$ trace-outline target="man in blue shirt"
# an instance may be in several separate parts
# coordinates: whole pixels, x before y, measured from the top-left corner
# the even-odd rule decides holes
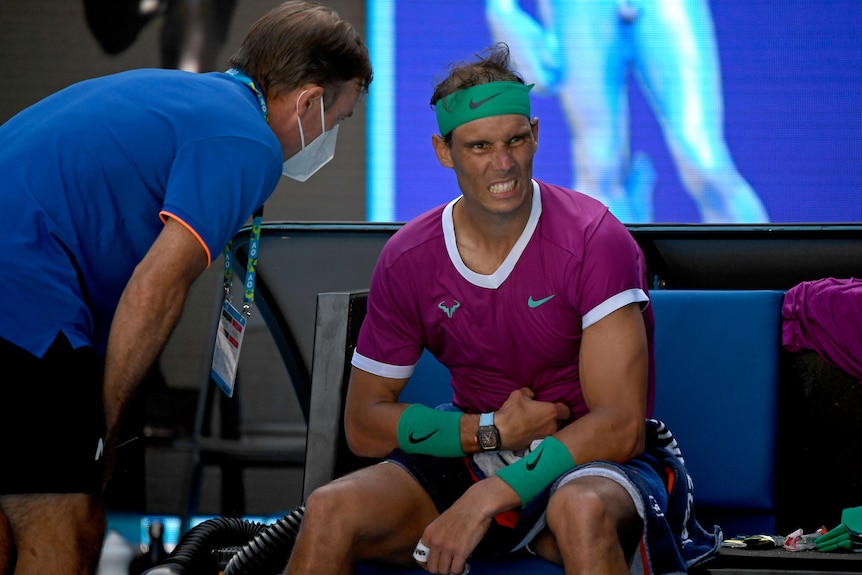
[[[4,321],[0,323],[0,361],[27,375],[23,380],[6,379],[0,418],[0,573],[93,573],[106,527],[101,492],[111,473],[120,423],[141,380],[155,361],[180,317],[188,290],[250,216],[264,205],[283,173],[302,182],[332,158],[339,120],[350,116],[360,96],[373,78],[367,48],[353,27],[330,9],[310,2],[288,0],[253,25],[225,73],[196,74],[172,70],[136,70],[78,83],[24,110],[0,127],[0,244],[0,265],[8,274],[0,289]]]

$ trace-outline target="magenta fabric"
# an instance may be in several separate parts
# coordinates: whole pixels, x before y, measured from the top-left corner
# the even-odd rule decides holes
[[[458,253],[451,210],[458,198],[407,223],[387,242],[377,263],[370,286],[367,315],[362,325],[352,365],[385,378],[408,378],[426,348],[451,372],[454,404],[464,412],[479,413],[498,410],[513,390],[529,385],[540,401],[565,401],[576,419],[588,411],[580,389],[579,354],[582,331],[614,310],[633,302],[642,302],[650,353],[652,358],[653,318],[648,302],[645,261],[639,247],[625,227],[602,204],[584,194],[536,181],[530,221],[505,261],[491,276],[475,273],[466,266]],[[652,413],[655,384],[653,363],[650,368],[648,414]]]
[[[862,279],[854,278],[844,279],[826,278],[800,283],[786,292],[782,308],[782,344],[788,351],[814,350],[828,363],[845,371],[862,383]]]

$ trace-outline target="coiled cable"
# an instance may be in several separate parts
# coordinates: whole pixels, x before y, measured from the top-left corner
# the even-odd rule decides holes
[[[305,507],[299,506],[272,525],[267,525],[237,518],[214,518],[203,522],[188,531],[180,540],[175,548],[163,563],[146,571],[143,575],[175,575],[217,573],[219,565],[216,555],[217,550],[233,547],[239,549],[229,561],[224,571],[225,575],[255,575],[280,573],[285,566],[292,550],[305,511]]]
[[[299,506],[279,520],[265,528],[254,536],[255,537],[230,559],[224,571],[224,575],[250,575],[272,573],[280,573],[284,568],[289,558],[304,515],[305,510],[304,506]]]

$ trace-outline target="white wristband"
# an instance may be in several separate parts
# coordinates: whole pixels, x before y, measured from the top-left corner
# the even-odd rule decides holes
[[[417,544],[414,550],[413,555],[414,560],[421,563],[427,563],[428,559],[428,554],[430,550],[424,543],[420,540]]]
[[[417,544],[413,552],[413,558],[418,562],[425,564],[428,560],[428,554],[430,551],[429,547],[428,547],[420,540]],[[468,575],[470,571],[470,567],[468,563],[465,562],[465,566],[464,570],[461,575]]]

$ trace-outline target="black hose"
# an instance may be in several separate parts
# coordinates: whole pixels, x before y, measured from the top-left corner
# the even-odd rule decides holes
[[[230,547],[240,547],[229,561],[224,571],[225,575],[255,575],[280,573],[284,568],[289,557],[305,511],[305,507],[299,506],[274,524],[266,525],[237,518],[216,518],[205,521],[192,528],[182,537],[173,551],[163,563],[146,571],[143,575],[195,575],[218,572],[219,562],[213,551]]]
[[[146,571],[144,575],[180,575],[187,574],[194,575],[218,572],[218,566],[212,551],[219,548],[245,545],[267,527],[263,524],[236,518],[214,518],[203,522],[188,531],[180,540],[175,548],[162,564]]]
[[[252,540],[230,559],[224,571],[224,575],[256,575],[281,573],[286,565],[292,550],[305,511],[305,507],[299,506],[281,519],[265,528],[256,534]]]

